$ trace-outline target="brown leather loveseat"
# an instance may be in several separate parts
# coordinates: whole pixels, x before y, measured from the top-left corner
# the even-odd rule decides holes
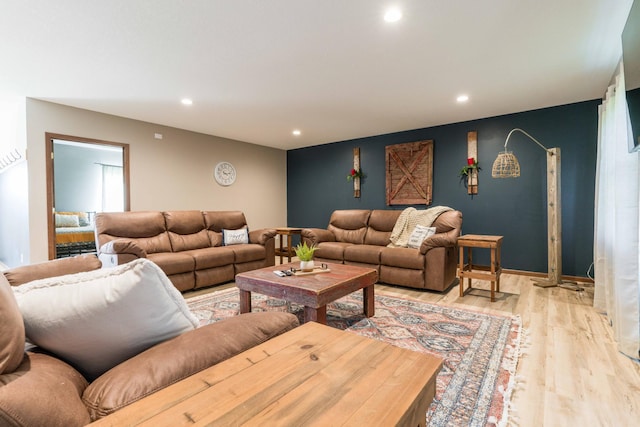
[[[457,237],[461,234],[462,212],[455,210],[449,210],[439,214],[431,225],[436,228],[435,234],[425,239],[418,248],[398,247],[388,247],[392,231],[403,210],[336,210],[331,215],[327,229],[309,228],[302,230],[302,240],[318,246],[313,259],[322,262],[335,262],[374,268],[378,271],[379,281],[388,284],[440,291],[444,291],[456,282],[457,257],[456,253]]]
[[[99,257],[105,268],[129,262],[138,258],[147,258],[155,263],[165,272],[176,288],[182,292],[232,281],[238,273],[273,265],[275,264],[275,230],[271,229],[248,230],[248,243],[230,244],[224,241],[224,231],[248,229],[244,214],[239,211],[193,211],[138,211],[96,214],[95,225],[96,239]]]
[[[208,367],[216,364],[297,326],[298,321],[294,314],[279,312],[260,312],[243,314],[193,329],[158,343],[113,367],[94,379],[87,379],[69,362],[54,354],[37,347],[25,352],[25,321],[11,286],[18,287],[35,280],[82,272],[93,273],[102,266],[95,255],[83,255],[12,269],[0,274],[0,323],[2,330],[0,337],[0,426],[23,427],[46,426],[82,426],[103,417]]]

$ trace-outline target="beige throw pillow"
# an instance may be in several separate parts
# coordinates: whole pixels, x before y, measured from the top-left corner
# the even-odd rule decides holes
[[[407,243],[407,247],[412,248],[420,248],[423,240],[432,235],[436,232],[436,227],[428,227],[420,225],[416,225],[409,238]]]
[[[4,275],[0,273],[0,325],[1,330],[0,337],[0,374],[11,373],[19,366],[22,361],[24,356],[25,340],[25,331],[22,317],[10,286]]]
[[[140,259],[112,268],[56,277],[30,282],[14,289],[19,308],[23,315],[26,332],[29,341],[59,356],[78,369],[90,381],[116,365],[158,343],[196,328],[199,322],[189,310],[182,296],[159,267],[147,259]]]

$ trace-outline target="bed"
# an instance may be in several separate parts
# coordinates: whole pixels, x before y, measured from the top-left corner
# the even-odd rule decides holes
[[[93,222],[94,212],[57,212],[55,215],[56,257],[61,258],[80,254],[96,252],[95,239],[95,228]]]

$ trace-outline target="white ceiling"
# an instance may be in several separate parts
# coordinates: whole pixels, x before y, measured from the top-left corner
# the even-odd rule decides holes
[[[352,0],[0,0],[0,97],[25,96],[106,113],[283,149],[289,149],[493,116],[598,98],[603,94],[621,55],[620,35],[633,0],[400,0],[396,1]],[[403,11],[403,19],[393,25],[383,21],[384,9],[393,3]],[[456,103],[457,95],[467,93],[471,100],[463,106]],[[182,97],[193,98],[191,107],[179,104]],[[294,138],[292,129],[301,129],[302,135]]]

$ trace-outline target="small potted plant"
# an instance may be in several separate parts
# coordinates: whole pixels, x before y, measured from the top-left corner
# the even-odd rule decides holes
[[[313,257],[314,253],[318,248],[314,245],[309,246],[304,242],[299,244],[294,248],[296,255],[300,261],[300,269],[305,272],[313,271],[314,267]]]

